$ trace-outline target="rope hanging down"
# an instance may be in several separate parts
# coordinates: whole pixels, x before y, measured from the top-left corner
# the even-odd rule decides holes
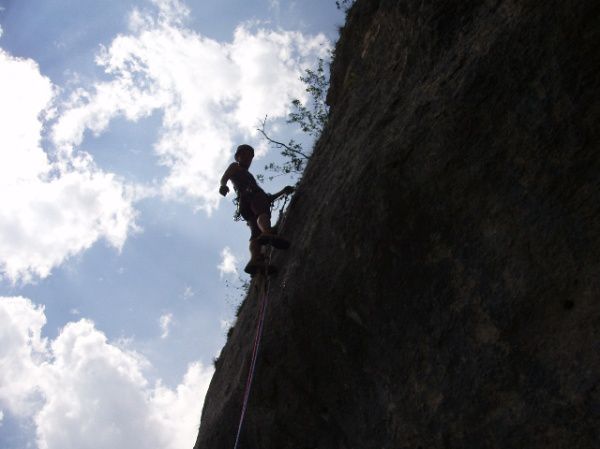
[[[241,414],[234,446],[234,449],[238,449],[239,440],[247,408],[250,393],[255,371],[264,322],[268,300],[269,280],[266,278],[262,296],[260,304],[259,317],[254,343],[252,357],[250,365],[248,378],[246,383],[243,400]]]
[[[247,380],[245,388],[240,419],[238,426],[234,447],[234,449],[238,449],[239,441],[246,413],[252,384],[255,372],[264,323],[268,301],[268,296],[270,284],[269,277],[265,272],[265,282],[259,308],[259,317],[255,336],[251,361]],[[280,211],[280,218],[288,200],[287,195],[285,201]],[[284,214],[278,227],[282,228],[286,217]],[[267,265],[270,265],[272,250],[269,255]]]

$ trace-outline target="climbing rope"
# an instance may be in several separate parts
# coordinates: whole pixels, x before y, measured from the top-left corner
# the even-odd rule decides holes
[[[247,409],[252,384],[255,373],[257,359],[261,340],[268,301],[268,296],[270,284],[268,269],[270,265],[272,254],[271,248],[265,268],[265,281],[259,308],[259,317],[254,342],[251,361],[243,398],[241,414],[238,426],[234,447],[234,449],[237,449]],[[281,217],[288,200],[288,196],[286,195],[284,203],[280,210],[279,217]],[[278,225],[281,230],[285,221],[286,216],[285,214]]]
[[[234,449],[238,449],[239,440],[248,404],[249,397],[254,376],[262,334],[268,299],[269,281],[268,276],[265,281],[262,298],[260,302],[259,317],[257,328],[255,336],[251,361],[250,365],[248,378],[246,383],[242,405],[242,409],[239,423],[235,442]]]

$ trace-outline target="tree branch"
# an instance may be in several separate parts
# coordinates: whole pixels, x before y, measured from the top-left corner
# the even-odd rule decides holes
[[[263,120],[261,128],[256,129],[264,136],[266,140],[280,148],[283,147],[288,151],[292,153],[296,154],[308,160],[310,156],[299,150],[293,148],[286,144],[282,142],[277,141],[268,136],[265,130],[267,118],[266,116],[264,120]]]

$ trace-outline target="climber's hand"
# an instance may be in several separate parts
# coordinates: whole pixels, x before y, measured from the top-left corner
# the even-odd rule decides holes
[[[292,194],[295,190],[296,189],[292,186],[287,186],[283,189],[283,193],[287,195]]]
[[[225,196],[229,193],[229,189],[228,186],[224,185],[221,185],[219,189],[219,193],[223,196]]]

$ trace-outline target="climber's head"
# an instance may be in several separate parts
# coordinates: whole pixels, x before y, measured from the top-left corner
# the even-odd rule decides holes
[[[254,156],[254,149],[250,145],[244,144],[237,147],[235,154],[235,160],[242,166],[248,169],[250,165]]]

